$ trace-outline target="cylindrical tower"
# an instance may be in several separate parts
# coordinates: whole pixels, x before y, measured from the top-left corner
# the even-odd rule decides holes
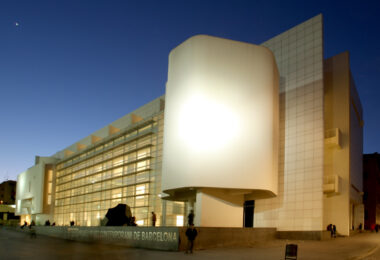
[[[272,52],[265,47],[203,35],[199,35],[190,38],[173,50],[169,56],[169,67],[166,91],[163,155],[162,190],[169,195],[168,199],[179,200],[196,199],[197,208],[201,207],[201,193],[208,194],[207,201],[211,197],[237,205],[243,203],[245,195],[254,199],[277,195],[279,110],[278,83],[279,79],[276,63]]]

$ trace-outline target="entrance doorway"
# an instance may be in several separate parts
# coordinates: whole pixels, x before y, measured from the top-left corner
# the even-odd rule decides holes
[[[255,202],[254,200],[244,201],[244,207],[243,222],[243,226],[246,227],[253,227],[254,219],[254,212]]]

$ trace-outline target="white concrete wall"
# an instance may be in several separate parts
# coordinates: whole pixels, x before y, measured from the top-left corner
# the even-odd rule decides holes
[[[322,15],[318,15],[261,44],[272,50],[275,56],[280,75],[280,148],[278,197],[271,199],[255,200],[254,227],[276,227],[281,231],[296,231],[323,230],[323,158],[324,136],[323,107],[323,40]]]
[[[244,196],[236,197],[234,202],[224,199],[219,196],[215,196],[212,194],[205,193],[201,191],[198,191],[196,197],[196,203],[194,224],[197,226],[208,227],[243,227],[243,208],[242,206],[244,202],[243,197]]]
[[[43,213],[44,193],[45,163],[52,163],[56,161],[56,158],[40,157],[39,163],[28,169],[24,172],[18,175],[17,181],[16,194],[16,215],[29,214],[39,214]]]
[[[27,214],[31,214],[42,213],[43,209],[43,198],[44,176],[44,164],[39,164],[30,168],[24,172],[18,175],[17,183],[16,202],[16,215]],[[31,201],[28,204],[29,211],[24,207],[29,199]]]
[[[278,140],[278,76],[277,67],[272,52],[265,47],[203,35],[198,35],[187,40],[170,52],[168,79],[166,90],[162,185],[162,190],[168,192],[182,188],[199,187],[206,187],[268,191],[273,195],[277,194]]]

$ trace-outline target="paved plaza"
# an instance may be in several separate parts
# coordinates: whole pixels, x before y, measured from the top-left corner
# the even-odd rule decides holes
[[[288,243],[294,243],[298,245],[298,260],[315,259],[344,259],[357,260],[362,259],[371,260],[380,259],[380,234],[372,233],[363,233],[354,235],[350,237],[339,237],[333,240],[327,241],[295,241],[279,240],[263,243],[258,243],[253,245],[249,248],[220,248],[195,251],[194,254],[185,254],[182,252],[171,252],[129,248],[119,246],[95,243],[83,243],[52,238],[38,235],[37,238],[31,238],[28,234],[5,228],[0,228],[0,259],[112,259],[169,259],[216,259],[220,260],[255,259],[284,259],[285,245]]]

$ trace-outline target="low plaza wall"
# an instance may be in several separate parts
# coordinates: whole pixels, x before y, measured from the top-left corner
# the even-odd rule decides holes
[[[277,238],[279,239],[298,240],[327,240],[331,239],[331,235],[330,231],[278,231],[277,234]]]
[[[87,242],[99,242],[138,248],[142,248],[171,251],[185,250],[187,245],[186,227],[94,227],[83,227],[75,226],[71,227],[63,226],[35,226],[34,229],[37,234],[63,239]],[[204,249],[222,247],[249,247],[257,243],[277,239],[302,240],[325,240],[330,239],[330,232],[326,231],[278,231],[274,228],[234,228],[212,227],[196,227],[198,234],[194,245],[195,249]],[[17,230],[29,233],[30,229],[27,227],[23,229],[18,227]]]
[[[11,219],[7,220],[0,220],[0,226],[8,226],[15,227],[19,226],[20,220],[16,219]]]
[[[35,226],[33,228],[37,234],[64,239],[87,242],[98,242],[107,243],[132,247],[171,251],[183,250],[187,247],[186,227],[83,227],[75,226],[71,227],[63,226]],[[195,241],[195,249],[201,249],[221,247],[229,247],[240,246],[238,247],[251,246],[260,241],[272,240],[276,238],[276,228],[223,228],[197,227],[198,235]],[[19,231],[30,232],[30,229],[26,227],[23,229],[17,228]]]
[[[258,242],[261,242],[276,239],[276,228],[234,228],[212,227],[197,227],[198,235],[195,241],[194,245],[195,249],[203,249],[221,247],[246,247],[251,246]],[[184,227],[179,230],[180,241],[184,241],[179,244],[179,250],[185,250],[187,245],[187,239],[185,234],[186,228]]]
[[[177,251],[179,247],[179,229],[176,227],[83,227],[75,226],[71,227],[61,226],[35,226],[34,228],[37,234],[64,239],[87,242],[100,242],[139,248],[145,248],[170,251]],[[30,232],[29,228],[24,228],[25,232]]]

